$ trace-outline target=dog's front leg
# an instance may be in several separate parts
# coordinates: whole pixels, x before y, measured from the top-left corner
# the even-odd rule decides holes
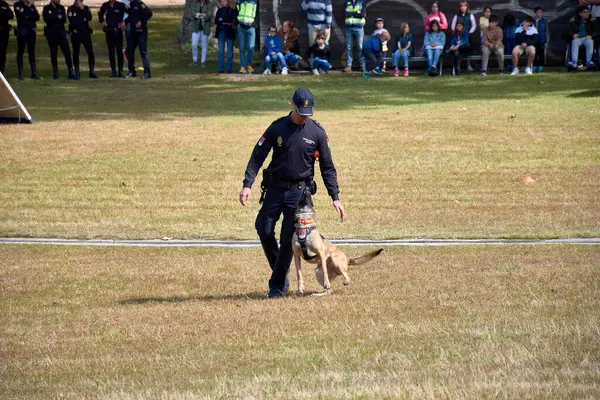
[[[327,257],[325,251],[320,251],[319,253],[321,266],[323,270],[323,286],[327,293],[331,293],[332,292],[331,285],[328,274],[327,261]]]
[[[299,296],[304,294],[304,283],[301,268],[301,259],[299,255],[295,253],[294,256],[294,261],[296,269],[297,274],[298,292]]]

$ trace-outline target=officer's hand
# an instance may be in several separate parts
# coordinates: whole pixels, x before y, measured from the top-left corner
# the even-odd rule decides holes
[[[240,192],[239,196],[239,200],[242,205],[245,206],[248,201],[249,203],[249,201],[251,197],[251,189],[247,187],[244,187]]]
[[[140,27],[141,29],[142,25],[141,21],[138,21],[135,26],[135,27],[139,29]]]
[[[343,222],[345,217],[345,213],[344,208],[342,204],[339,200],[334,200],[333,203],[333,205],[336,210],[340,215],[340,221]]]
[[[107,27],[107,23],[108,22],[104,21],[102,23],[103,28],[106,28]]]

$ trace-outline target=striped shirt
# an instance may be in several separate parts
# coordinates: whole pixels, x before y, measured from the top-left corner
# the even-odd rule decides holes
[[[302,0],[301,7],[303,11],[307,12],[308,25],[310,25],[318,29],[331,28],[332,22],[332,5],[331,0]]]

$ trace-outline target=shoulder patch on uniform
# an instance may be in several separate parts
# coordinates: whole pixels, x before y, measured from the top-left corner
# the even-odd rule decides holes
[[[314,124],[320,128],[324,131],[325,131],[325,129],[318,121],[311,118],[311,119],[314,123]]]

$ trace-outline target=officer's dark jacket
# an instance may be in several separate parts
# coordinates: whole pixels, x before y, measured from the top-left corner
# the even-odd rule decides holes
[[[273,122],[256,144],[253,151],[246,170],[243,186],[250,188],[254,182],[258,172],[270,151],[273,150],[272,159],[267,169],[275,180],[286,182],[300,182],[310,180],[314,175],[315,151],[318,151],[321,174],[326,188],[333,200],[337,200],[339,191],[338,186],[336,169],[333,163],[326,133],[322,127],[315,121],[309,118],[300,126],[293,123],[290,118],[291,114]]]
[[[124,4],[119,1],[114,2],[112,7],[109,1],[103,3],[98,14],[99,22],[102,23],[105,21],[105,15],[108,28],[117,28],[120,23],[124,21],[124,14],[128,11],[128,7]]]
[[[89,22],[93,19],[92,14],[88,6],[84,6],[81,10],[75,3],[71,7],[69,7],[67,13],[71,31],[89,31]]]
[[[14,8],[17,21],[18,28],[36,28],[36,22],[40,20],[40,16],[35,6],[31,7],[25,5],[24,1],[19,1],[14,3]]]
[[[137,22],[141,21],[143,27],[147,27],[147,21],[150,20],[153,14],[149,7],[140,0],[134,0],[130,2],[129,14],[126,23],[130,24],[132,29],[134,29]]]
[[[64,6],[59,4],[53,5],[55,4],[50,3],[43,8],[43,18],[47,26],[48,31],[52,32],[61,31],[65,30],[64,26],[67,21],[67,15]],[[63,18],[59,18],[60,15]]]
[[[9,25],[8,21],[14,18],[14,15],[8,4],[4,1],[0,1],[0,30],[5,30],[9,29]]]

